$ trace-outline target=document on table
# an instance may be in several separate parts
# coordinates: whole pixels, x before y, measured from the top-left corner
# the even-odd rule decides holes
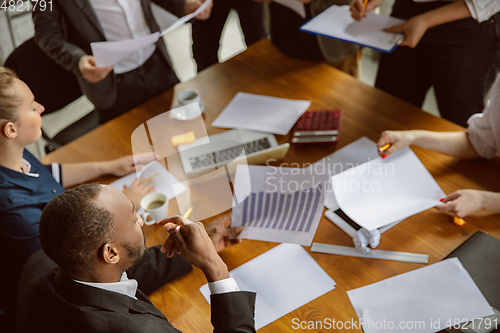
[[[382,281],[346,292],[359,319],[365,333],[406,332],[436,332],[448,327],[473,319],[493,315],[492,309],[471,277],[457,258],[452,258],[413,271],[389,278]],[[404,325],[405,329],[397,329]]]
[[[297,0],[273,0],[273,1],[294,11],[303,18],[306,19],[305,4]]]
[[[255,326],[257,330],[265,326],[292,311],[335,289],[335,282],[321,267],[301,246],[293,244],[281,244],[228,273],[237,283],[240,290],[257,292],[255,310]],[[207,283],[199,289],[209,304],[210,302],[210,293]]]
[[[234,205],[232,213],[232,226],[244,226],[243,230],[238,237],[242,238],[276,242],[295,243],[310,246],[323,212],[325,185],[328,175],[316,173],[312,170],[293,168],[284,168],[247,165],[238,165],[235,176],[234,189]]]
[[[333,5],[326,10],[309,21],[300,28],[303,31],[337,39],[344,41],[369,47],[386,53],[392,52],[404,37],[404,35],[384,32],[383,29],[405,22],[401,19],[379,15],[372,13],[367,13],[367,17],[358,22],[353,19],[349,10],[349,5],[341,6]]]
[[[282,135],[286,135],[298,119],[311,105],[311,101],[292,100],[254,94],[239,92],[223,110],[211,125],[214,127],[227,128],[237,128],[277,134]]]
[[[142,179],[146,179],[152,176],[154,176],[151,180],[156,189],[155,192],[159,192],[165,194],[169,200],[170,200],[187,190],[187,188],[159,162],[154,161],[144,166],[145,167],[137,174],[134,172],[127,175],[110,184],[109,185],[120,190],[124,190],[124,185],[129,186],[136,180],[138,176]],[[137,214],[142,214],[142,209],[137,206]]]
[[[196,11],[190,14],[183,16],[162,32],[156,32],[139,38],[117,41],[94,42],[90,44],[94,58],[95,56],[96,67],[101,67],[112,66],[119,62],[131,54],[149,45],[156,43],[160,37],[175,29],[193,18],[206,9],[213,0],[206,0]]]
[[[316,162],[309,167],[321,173],[326,173],[333,177],[334,175],[371,160],[379,158],[379,156],[376,143],[365,137],[361,137],[361,138],[345,146],[333,153]],[[325,202],[325,208],[332,209],[338,206],[336,201],[334,192],[331,186],[331,178],[327,186],[327,190]]]
[[[332,179],[333,188],[338,205],[347,216],[365,229],[372,230],[408,217],[440,204],[439,200],[446,195],[410,148],[397,152],[385,159],[378,158],[352,168],[336,175]]]

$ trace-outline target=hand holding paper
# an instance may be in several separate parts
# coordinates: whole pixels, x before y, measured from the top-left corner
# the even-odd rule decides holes
[[[196,19],[201,20],[205,20],[209,18],[210,16],[213,5],[212,1],[206,1],[206,5],[202,0],[186,0],[184,4],[184,12],[189,15],[190,14],[195,13],[197,14],[194,14]]]
[[[189,0],[185,2],[184,9],[187,12],[192,12],[178,20],[162,32],[155,32],[149,35],[140,38],[117,41],[95,42],[91,44],[92,53],[95,58],[95,66],[100,67],[112,66],[124,59],[131,54],[149,45],[156,43],[160,37],[175,29],[195,17],[202,19],[206,19],[210,16],[210,12],[212,5],[212,0],[207,0],[201,4],[201,0]]]
[[[405,34],[405,39],[398,45],[403,46],[407,46],[411,48],[416,47],[428,28],[426,22],[421,15],[413,17],[406,22],[384,29],[385,32],[394,33]]]
[[[78,65],[83,77],[88,81],[92,83],[96,83],[101,81],[113,70],[113,66],[97,67],[94,56],[85,55],[81,57]]]

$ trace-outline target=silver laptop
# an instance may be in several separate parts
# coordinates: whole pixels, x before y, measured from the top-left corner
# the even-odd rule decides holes
[[[179,153],[185,174],[190,179],[214,170],[223,165],[246,156],[246,163],[251,164],[265,164],[267,160],[271,159],[278,160],[284,158],[289,148],[289,144],[278,145],[276,138],[273,134],[237,129],[234,129],[199,139],[192,143],[179,145]]]

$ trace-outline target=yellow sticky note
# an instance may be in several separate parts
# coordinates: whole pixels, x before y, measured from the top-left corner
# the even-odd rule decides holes
[[[173,146],[178,146],[178,145],[190,143],[195,141],[196,139],[194,131],[191,131],[186,133],[178,135],[172,137],[172,142]]]

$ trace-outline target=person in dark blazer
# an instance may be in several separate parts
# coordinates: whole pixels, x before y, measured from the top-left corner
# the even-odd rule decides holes
[[[115,0],[54,0],[51,9],[35,6],[32,15],[35,28],[35,41],[44,52],[64,68],[76,75],[83,92],[94,105],[102,123],[107,121],[163,92],[179,82],[162,38],[154,45],[147,46],[124,59],[112,67],[96,68],[90,45],[92,42],[111,41],[138,38],[160,30],[152,12],[151,0],[127,0],[119,2]],[[178,17],[193,12],[204,2],[201,0],[152,0],[157,4]],[[198,15],[196,19],[206,19],[210,16],[211,4],[206,10]]]
[[[217,253],[213,243],[201,223],[193,223],[181,217],[170,218],[162,222],[169,235],[162,249],[157,247],[146,250],[142,229],[143,221],[135,212],[135,206],[118,189],[93,183],[82,185],[61,194],[49,203],[42,214],[40,225],[42,251],[35,253],[26,265],[22,276],[18,307],[18,332],[48,331],[53,332],[178,332],[144,294],[192,270],[190,263],[200,268],[207,278],[211,292],[212,322],[215,332],[255,332],[254,315],[255,293],[239,291],[233,279],[229,277],[227,267]],[[169,259],[159,251],[168,252]],[[180,252],[183,256],[175,255],[171,252]],[[148,260],[146,253],[152,255]]]

